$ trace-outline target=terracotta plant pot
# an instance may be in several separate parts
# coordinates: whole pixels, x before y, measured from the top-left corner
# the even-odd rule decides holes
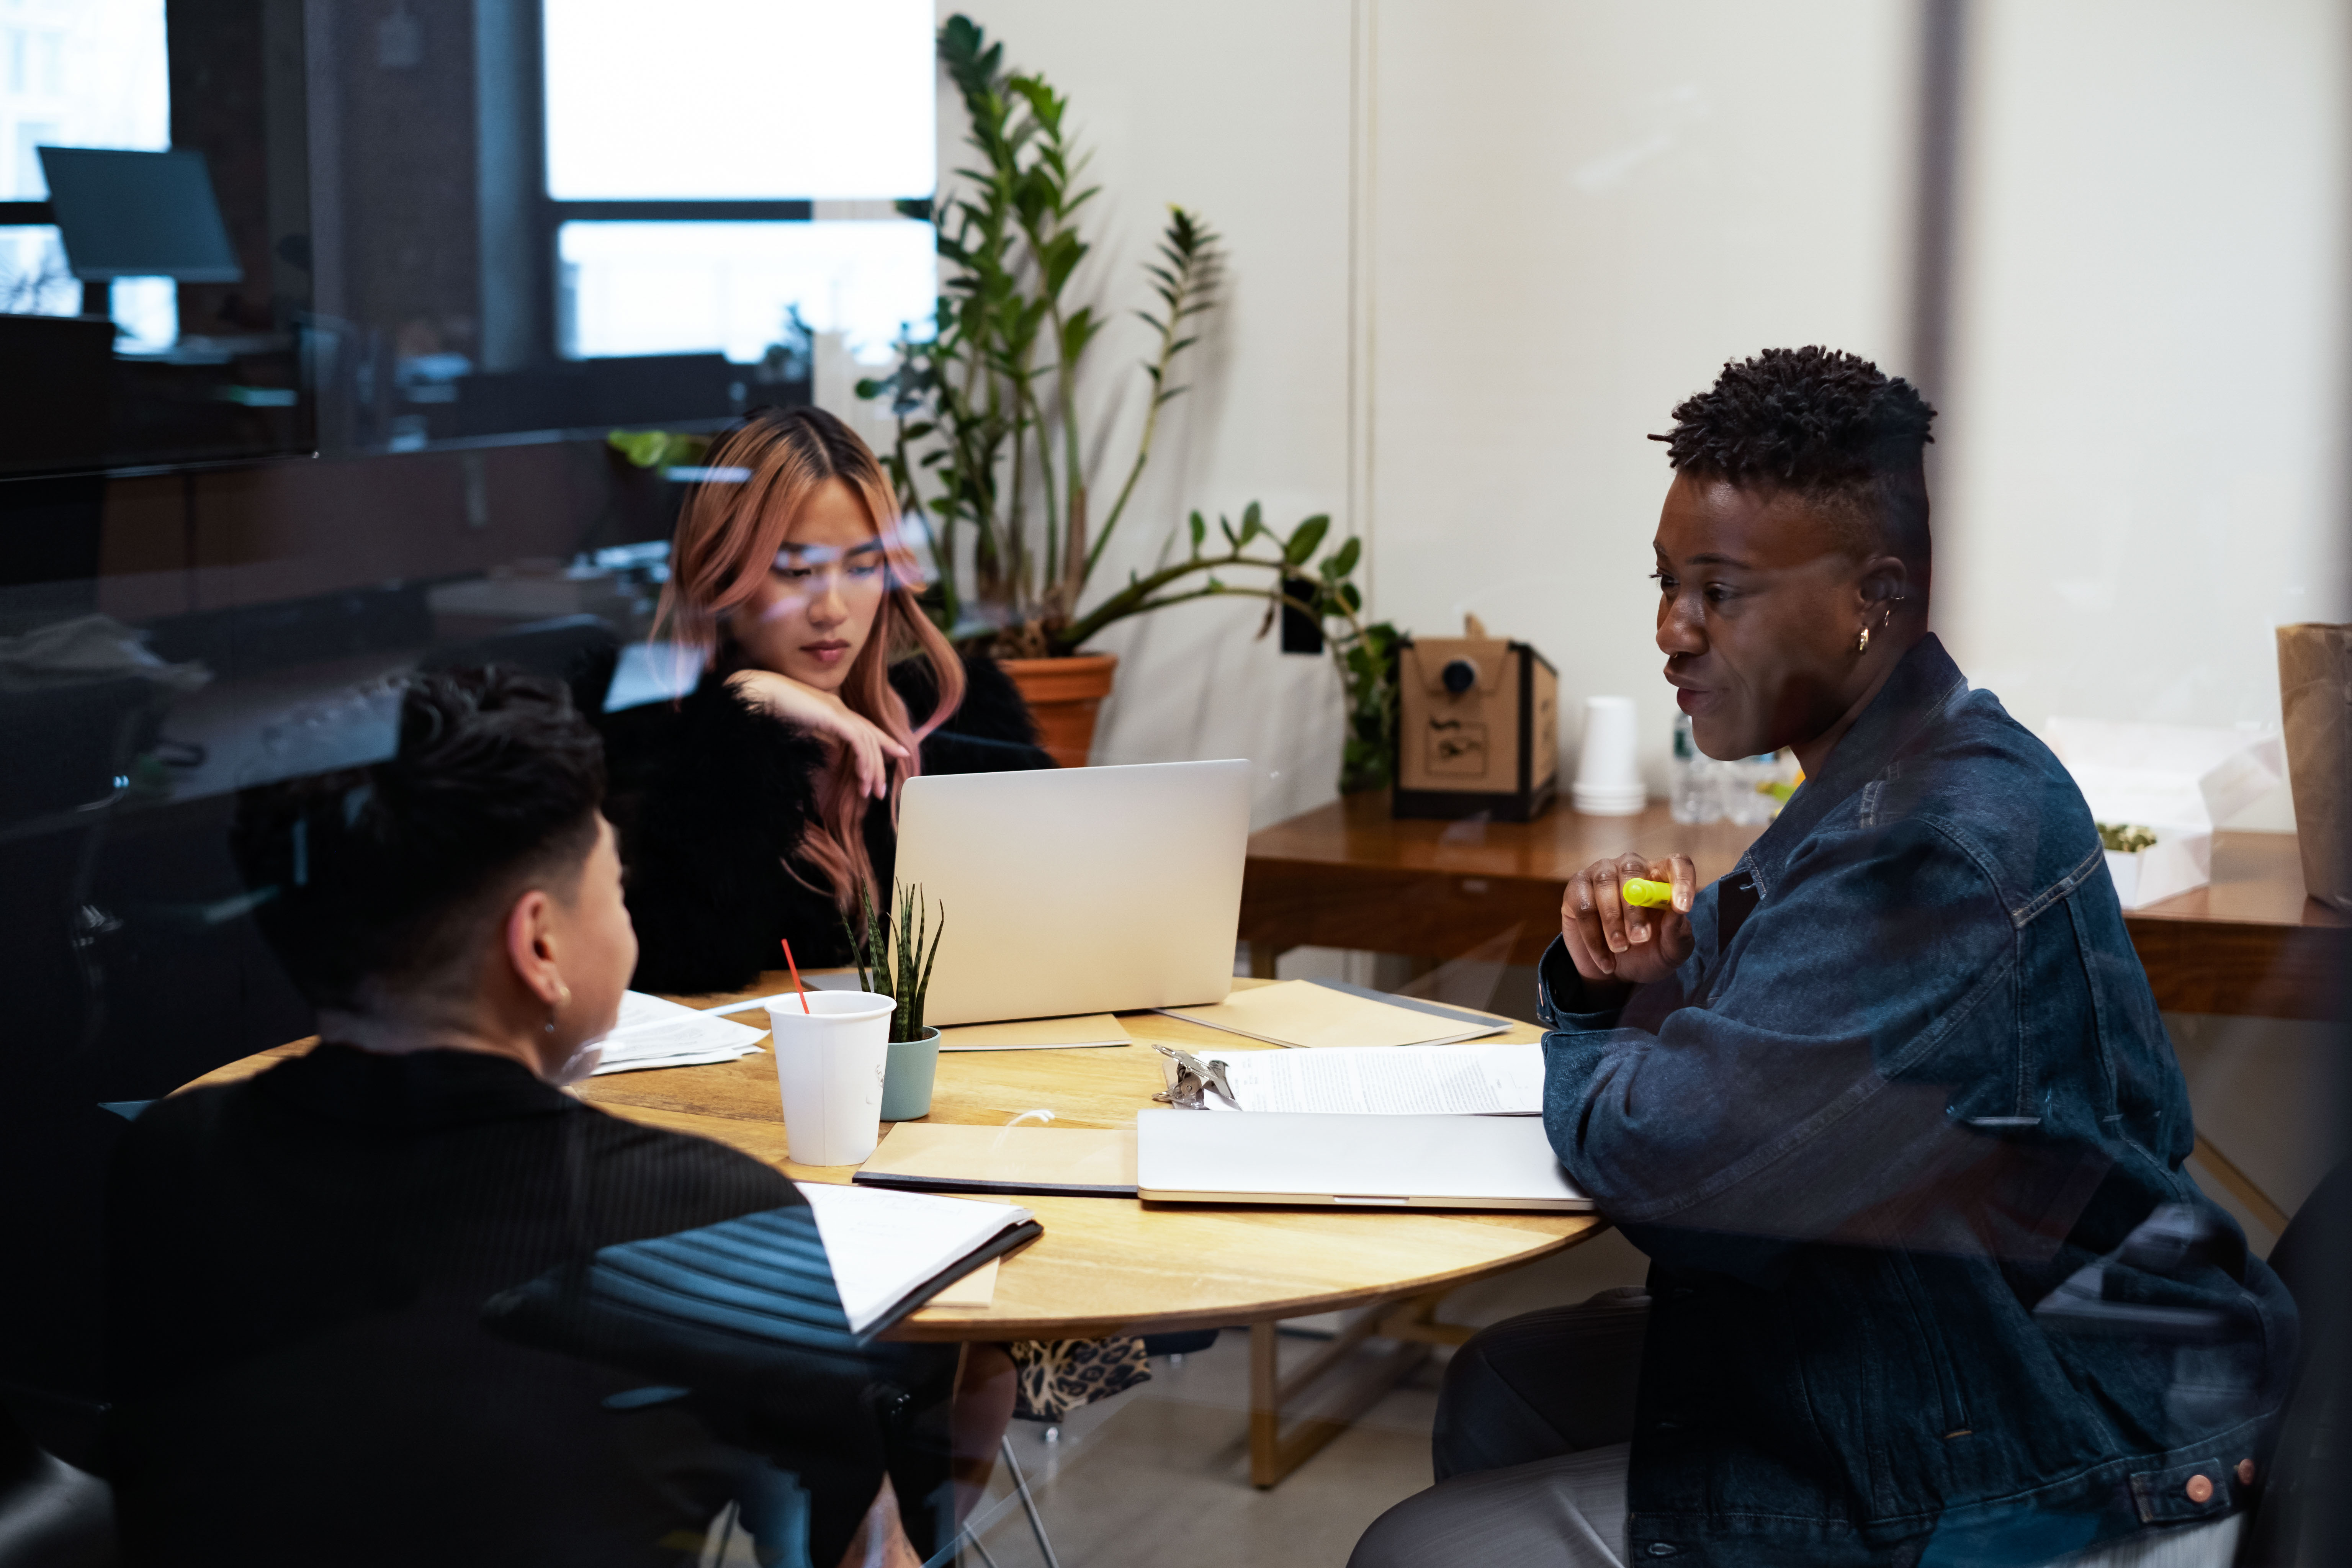
[[[1037,723],[1042,746],[1060,766],[1084,766],[1088,761],[1099,703],[1110,691],[1118,658],[1116,655],[1078,655],[1063,658],[1003,659],[1001,665],[1020,692]]]

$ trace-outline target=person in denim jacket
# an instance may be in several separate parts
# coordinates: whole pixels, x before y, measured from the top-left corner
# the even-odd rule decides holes
[[[2194,1142],[2186,1088],[2125,924],[2089,810],[2053,754],[1962,674],[1927,625],[1930,552],[1922,455],[1933,413],[1908,384],[1849,354],[1769,350],[1677,408],[1667,452],[1675,472],[1657,531],[1658,643],[1701,750],[1722,758],[1793,748],[1805,781],[1728,877],[1699,889],[1687,858],[1629,855],[1580,871],[1564,894],[1562,934],[1539,968],[1549,1136],[1568,1173],[1653,1261],[1647,1287],[1510,1321],[1475,1338],[1450,1366],[1434,1441],[1439,1486],[1391,1510],[1360,1542],[1353,1563],[1866,1564],[2226,1564],[2295,1355],[2296,1313],[2286,1290],[2182,1168]],[[1670,908],[1634,908],[1619,889],[1633,876],[1671,882]]]

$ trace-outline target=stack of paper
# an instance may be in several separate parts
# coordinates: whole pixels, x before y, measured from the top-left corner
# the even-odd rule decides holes
[[[1225,1002],[1206,1005],[1159,1009],[1167,1015],[1288,1047],[1390,1047],[1446,1044],[1502,1032],[1511,1026],[1508,1020],[1412,999],[1395,997],[1319,982],[1291,981],[1233,993]]]
[[[1029,1210],[1006,1204],[884,1189],[809,1183],[799,1187],[814,1215],[841,1303],[853,1332],[863,1334],[885,1325],[1039,1232]]]
[[[602,1056],[593,1074],[725,1062],[759,1051],[764,1031],[647,994],[629,991],[625,995],[615,1028],[601,1042]]]
[[[1241,1102],[1236,1108],[1213,1092],[1204,1096],[1204,1109],[1226,1111],[1401,1115],[1412,1114],[1540,1115],[1542,1110],[1544,1068],[1540,1045],[1531,1043],[1423,1047],[1251,1052],[1225,1061],[1224,1075]]]

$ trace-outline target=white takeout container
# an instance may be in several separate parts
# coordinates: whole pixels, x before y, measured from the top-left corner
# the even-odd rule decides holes
[[[2106,852],[2106,862],[2124,909],[2141,908],[2210,883],[2212,830],[2280,785],[2286,772],[2280,736],[2257,731],[2131,723],[2089,719],[2052,717],[2043,737],[2073,775],[2096,821],[2114,826],[2147,826],[2158,836],[2156,845],[2134,853]]]

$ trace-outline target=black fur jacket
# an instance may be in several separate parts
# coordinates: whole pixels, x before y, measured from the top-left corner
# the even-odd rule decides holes
[[[721,665],[669,714],[643,771],[643,787],[615,802],[628,877],[626,896],[641,949],[633,989],[690,994],[741,988],[784,963],[779,939],[790,939],[796,960],[804,967],[846,964],[850,956],[840,917],[821,874],[794,861],[795,850],[814,811],[814,784],[826,752],[815,737],[752,708],[728,689]],[[1050,766],[1023,699],[998,665],[982,656],[966,658],[967,691],[956,712],[920,746],[926,773],[1002,772]],[[866,815],[865,842],[884,900],[889,897],[897,842],[887,806],[874,801]],[[936,707],[936,688],[929,661],[914,658],[894,666],[889,678],[919,724]]]

